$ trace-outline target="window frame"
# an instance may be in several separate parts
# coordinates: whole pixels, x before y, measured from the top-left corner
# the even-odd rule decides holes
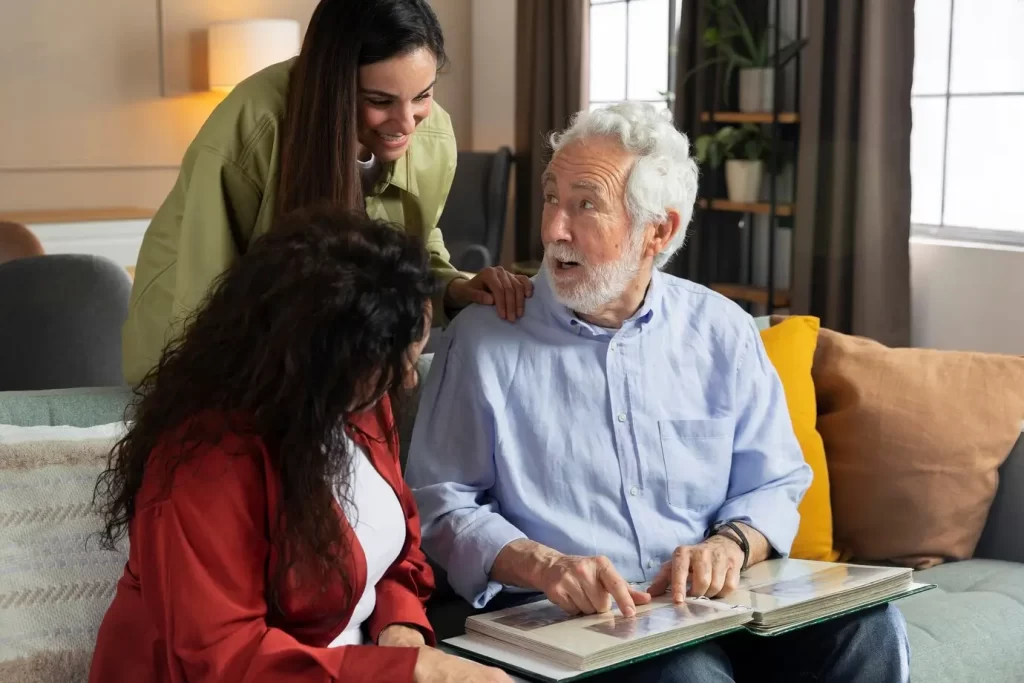
[[[667,0],[668,12],[666,28],[668,32],[667,69],[667,81],[665,91],[669,95],[663,99],[633,99],[628,97],[629,91],[629,25],[630,19],[629,8],[630,4],[641,0],[588,0],[587,8],[589,25],[589,13],[594,6],[602,6],[625,5],[626,17],[623,27],[625,35],[625,77],[623,91],[623,99],[608,100],[604,99],[593,99],[589,97],[589,83],[588,87],[588,100],[585,105],[585,110],[590,110],[593,106],[608,105],[623,101],[640,102],[655,104],[665,103],[670,113],[673,108],[676,71],[676,49],[678,33],[676,29],[681,5],[684,0]],[[595,48],[588,34],[588,52],[587,59],[590,60],[590,52]]]
[[[945,37],[947,59],[945,88],[943,92],[911,93],[911,104],[919,100],[944,98],[945,110],[943,126],[942,172],[941,176],[939,220],[938,224],[930,223],[911,222],[911,237],[921,237],[944,240],[999,245],[1024,246],[1024,215],[1021,219],[1022,227],[1021,231],[947,224],[945,220],[949,141],[949,120],[950,106],[953,99],[988,97],[1024,97],[1024,91],[1016,92],[952,92],[954,21],[957,0],[950,0],[950,12],[949,31]],[[913,174],[911,174],[911,185],[913,188]]]

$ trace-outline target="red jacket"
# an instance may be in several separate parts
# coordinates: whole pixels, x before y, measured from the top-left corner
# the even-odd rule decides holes
[[[154,476],[147,476],[136,500],[141,502],[129,527],[130,555],[112,603],[101,625],[90,674],[90,683],[150,682],[169,683],[257,682],[412,681],[417,654],[416,648],[386,648],[373,645],[326,647],[345,627],[366,584],[366,565],[363,551],[338,505],[334,506],[353,549],[348,567],[355,591],[346,599],[339,579],[322,591],[309,580],[302,591],[288,580],[278,596],[283,614],[268,625],[267,580],[276,559],[267,531],[281,504],[279,482],[261,440],[229,433],[217,445],[203,445],[194,460],[176,469],[174,485],[165,493]],[[420,528],[414,500],[401,475],[390,404],[386,399],[374,410],[355,418],[349,435],[367,450],[372,463],[395,491],[407,517],[407,536],[403,551],[376,587],[376,606],[367,624],[373,642],[387,625],[399,623],[420,627],[431,645],[434,637],[422,606],[433,587],[433,577],[420,547]]]

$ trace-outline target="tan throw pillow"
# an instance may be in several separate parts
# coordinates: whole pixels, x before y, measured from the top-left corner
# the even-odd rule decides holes
[[[1019,437],[1024,416],[1024,358],[991,354],[886,347],[876,342],[821,329],[812,372],[818,401],[818,429],[824,442],[831,487],[835,544],[845,557],[866,561],[889,561],[922,569],[946,560],[971,558],[979,539],[998,485],[998,469]]]

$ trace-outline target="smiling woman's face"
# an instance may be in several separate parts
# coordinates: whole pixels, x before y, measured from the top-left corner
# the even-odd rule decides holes
[[[419,48],[410,52],[359,68],[358,138],[362,145],[384,163],[394,161],[402,156],[417,125],[430,114],[437,69],[437,60],[429,49]]]

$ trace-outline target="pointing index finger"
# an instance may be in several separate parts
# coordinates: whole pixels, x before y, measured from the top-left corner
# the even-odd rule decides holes
[[[636,611],[635,603],[631,594],[628,583],[624,580],[612,566],[608,565],[601,569],[600,579],[602,584],[605,588],[613,597],[623,615],[627,617],[631,617],[635,615]]]

